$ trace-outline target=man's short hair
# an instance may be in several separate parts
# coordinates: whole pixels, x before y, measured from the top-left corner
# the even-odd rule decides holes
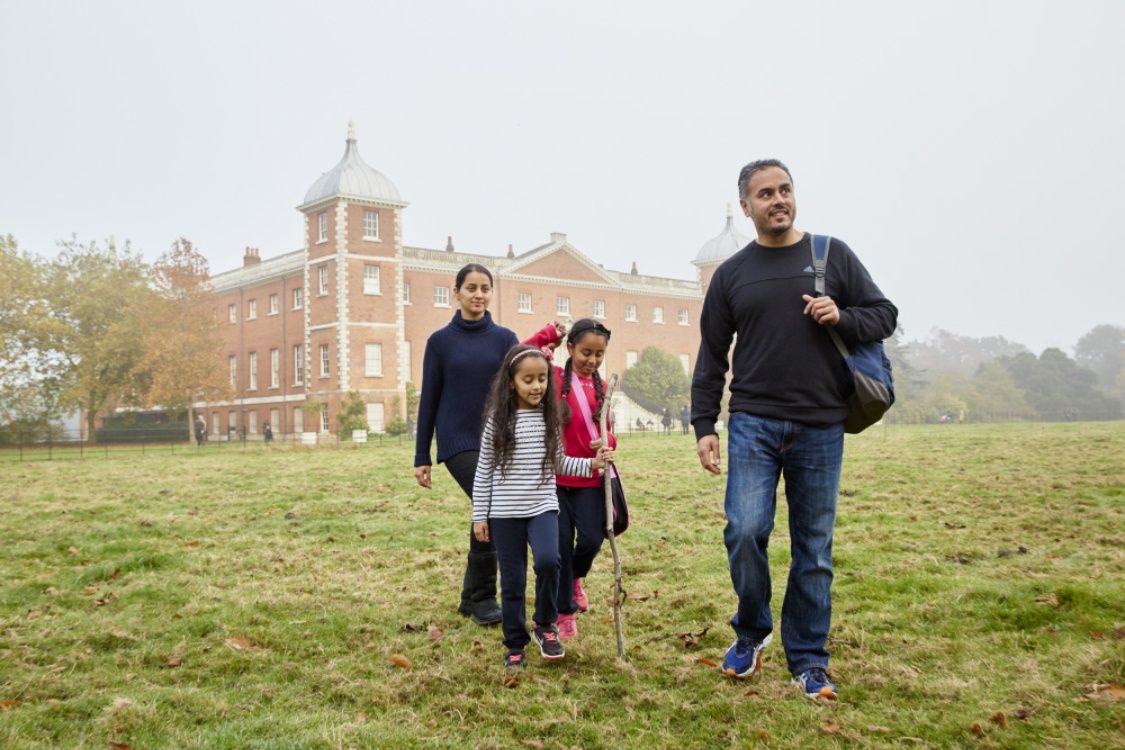
[[[774,159],[761,159],[749,163],[742,168],[739,174],[738,183],[739,197],[744,200],[748,197],[749,185],[752,175],[759,171],[773,167],[780,168],[788,175],[791,182],[794,181],[789,170],[780,160]]]

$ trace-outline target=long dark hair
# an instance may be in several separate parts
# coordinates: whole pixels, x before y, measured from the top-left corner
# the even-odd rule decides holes
[[[558,411],[553,395],[552,368],[547,357],[538,347],[520,344],[512,347],[505,355],[502,366],[494,376],[485,410],[485,419],[491,421],[493,430],[492,445],[494,456],[494,464],[500,471],[502,477],[506,475],[511,466],[515,450],[515,429],[518,400],[512,381],[519,362],[536,357],[543,359],[547,366],[548,379],[545,393],[540,405],[545,423],[545,449],[542,466],[542,482],[554,474],[557,454],[560,449],[560,437]]]
[[[596,320],[589,318],[584,318],[575,322],[568,333],[567,342],[576,345],[587,334],[592,333],[605,338],[607,345],[611,335],[610,330]],[[570,408],[565,399],[571,390],[572,360],[568,358],[564,368],[560,400],[560,415],[561,423],[565,425],[569,423],[572,416]],[[604,385],[596,368],[592,377],[596,395],[596,408],[592,415],[593,421],[599,420],[605,399]]]

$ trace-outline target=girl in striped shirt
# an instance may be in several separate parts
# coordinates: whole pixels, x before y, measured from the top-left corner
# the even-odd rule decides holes
[[[612,452],[604,447],[592,458],[565,456],[559,430],[558,407],[552,392],[552,367],[543,352],[535,346],[519,345],[510,349],[492,384],[473,489],[473,531],[478,541],[494,543],[500,568],[502,625],[506,652],[505,667],[524,667],[524,649],[533,637],[544,659],[557,660],[565,655],[558,636],[556,603],[560,570],[558,514],[555,473],[588,477],[612,459]],[[532,551],[535,582],[534,628],[528,636],[525,609],[528,545]]]

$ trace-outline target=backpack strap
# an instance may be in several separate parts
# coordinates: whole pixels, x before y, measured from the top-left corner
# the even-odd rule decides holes
[[[811,239],[813,268],[814,274],[814,297],[825,296],[825,283],[828,257],[831,243],[831,236],[812,234]],[[840,354],[846,361],[850,356],[850,352],[833,326],[827,324],[825,328]]]

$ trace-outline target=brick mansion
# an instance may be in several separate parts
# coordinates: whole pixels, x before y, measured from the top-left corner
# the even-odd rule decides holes
[[[524,338],[553,319],[599,318],[614,332],[604,365],[605,373],[622,373],[635,363],[644,347],[655,346],[677,357],[690,374],[699,343],[698,324],[705,286],[716,266],[750,241],[735,229],[729,213],[722,232],[702,245],[694,260],[696,279],[684,280],[642,274],[607,270],[568,241],[565,233],[552,232],[545,244],[520,252],[492,255],[457,250],[450,239],[445,249],[415,247],[403,243],[403,217],[408,205],[390,179],[362,160],[351,125],[341,161],[312,184],[298,209],[303,216],[304,233],[299,250],[264,259],[255,248],[247,248],[241,268],[214,275],[212,283],[233,395],[232,400],[194,404],[213,437],[240,433],[254,438],[267,421],[276,434],[334,431],[342,400],[353,390],[364,400],[370,432],[381,432],[389,420],[406,416],[406,384],[419,387],[425,343],[432,332],[447,324],[457,308],[451,287],[458,269],[473,262],[491,269],[495,280],[491,312],[494,320]],[[624,398],[616,416],[627,421],[647,414]],[[320,408],[311,412],[303,406],[315,400]],[[565,350],[555,360],[562,365]]]

